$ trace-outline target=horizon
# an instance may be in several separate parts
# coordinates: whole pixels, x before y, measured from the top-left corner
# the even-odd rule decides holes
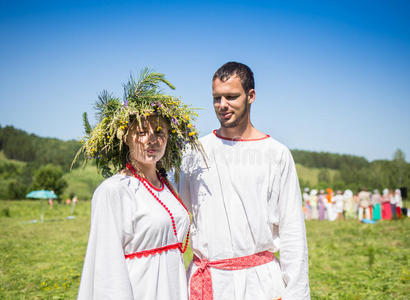
[[[87,111],[91,123],[95,124],[92,107],[103,88],[122,98],[122,84],[131,73],[136,75],[145,65],[163,74],[177,88],[169,93],[180,98],[186,103],[200,108],[197,128],[202,136],[219,127],[212,105],[211,78],[216,69],[228,61],[239,61],[249,66],[255,74],[256,100],[251,112],[251,119],[256,128],[268,134],[291,149],[361,156],[369,160],[391,160],[395,151],[400,148],[406,155],[410,155],[410,116],[410,17],[410,1],[383,2],[365,1],[346,1],[342,3],[293,1],[284,3],[267,1],[232,1],[199,3],[166,1],[150,3],[130,1],[64,1],[25,1],[0,3],[0,37],[3,43],[0,53],[0,122],[43,137],[48,136],[64,140],[80,139],[83,134],[82,113]]]

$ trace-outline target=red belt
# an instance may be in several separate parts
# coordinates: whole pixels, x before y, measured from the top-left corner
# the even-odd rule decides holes
[[[167,245],[163,247],[156,248],[148,250],[142,251],[124,255],[126,259],[140,258],[144,256],[146,257],[150,255],[153,255],[158,253],[165,252],[172,249],[181,249],[182,245],[182,243],[176,243],[178,244]]]
[[[274,260],[274,253],[267,251],[262,252],[247,256],[220,260],[216,261],[209,261],[206,259],[201,260],[196,256],[194,256],[193,261],[198,267],[191,279],[190,286],[190,300],[213,300],[212,279],[209,267],[225,270],[239,270],[253,267],[265,264]]]

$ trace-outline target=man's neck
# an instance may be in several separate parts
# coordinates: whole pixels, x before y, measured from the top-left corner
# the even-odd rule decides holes
[[[266,134],[265,134],[253,127],[253,126],[250,121],[244,124],[238,124],[238,126],[232,127],[230,128],[221,126],[217,131],[218,135],[228,138],[233,139],[255,139],[262,138],[266,136]]]

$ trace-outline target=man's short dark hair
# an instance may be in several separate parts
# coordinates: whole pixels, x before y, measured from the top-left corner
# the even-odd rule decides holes
[[[241,82],[243,88],[246,93],[255,88],[253,73],[249,67],[244,64],[236,62],[228,62],[219,68],[215,73],[212,80],[213,82],[217,78],[223,82],[227,80],[233,76],[238,76]]]

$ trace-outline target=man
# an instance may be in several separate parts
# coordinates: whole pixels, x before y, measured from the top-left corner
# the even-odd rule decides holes
[[[241,299],[259,300],[264,299],[309,299],[308,268],[306,237],[299,184],[293,160],[289,150],[274,139],[253,127],[250,118],[250,109],[255,97],[253,73],[247,66],[234,62],[228,62],[215,72],[212,83],[213,102],[216,115],[220,123],[219,129],[201,139],[207,157],[206,161],[196,152],[189,152],[184,158],[179,186],[180,195],[192,213],[192,222],[191,233],[194,258],[189,270],[190,283],[189,290],[191,300],[204,299],[226,300]],[[273,253],[280,251],[280,263]]]

